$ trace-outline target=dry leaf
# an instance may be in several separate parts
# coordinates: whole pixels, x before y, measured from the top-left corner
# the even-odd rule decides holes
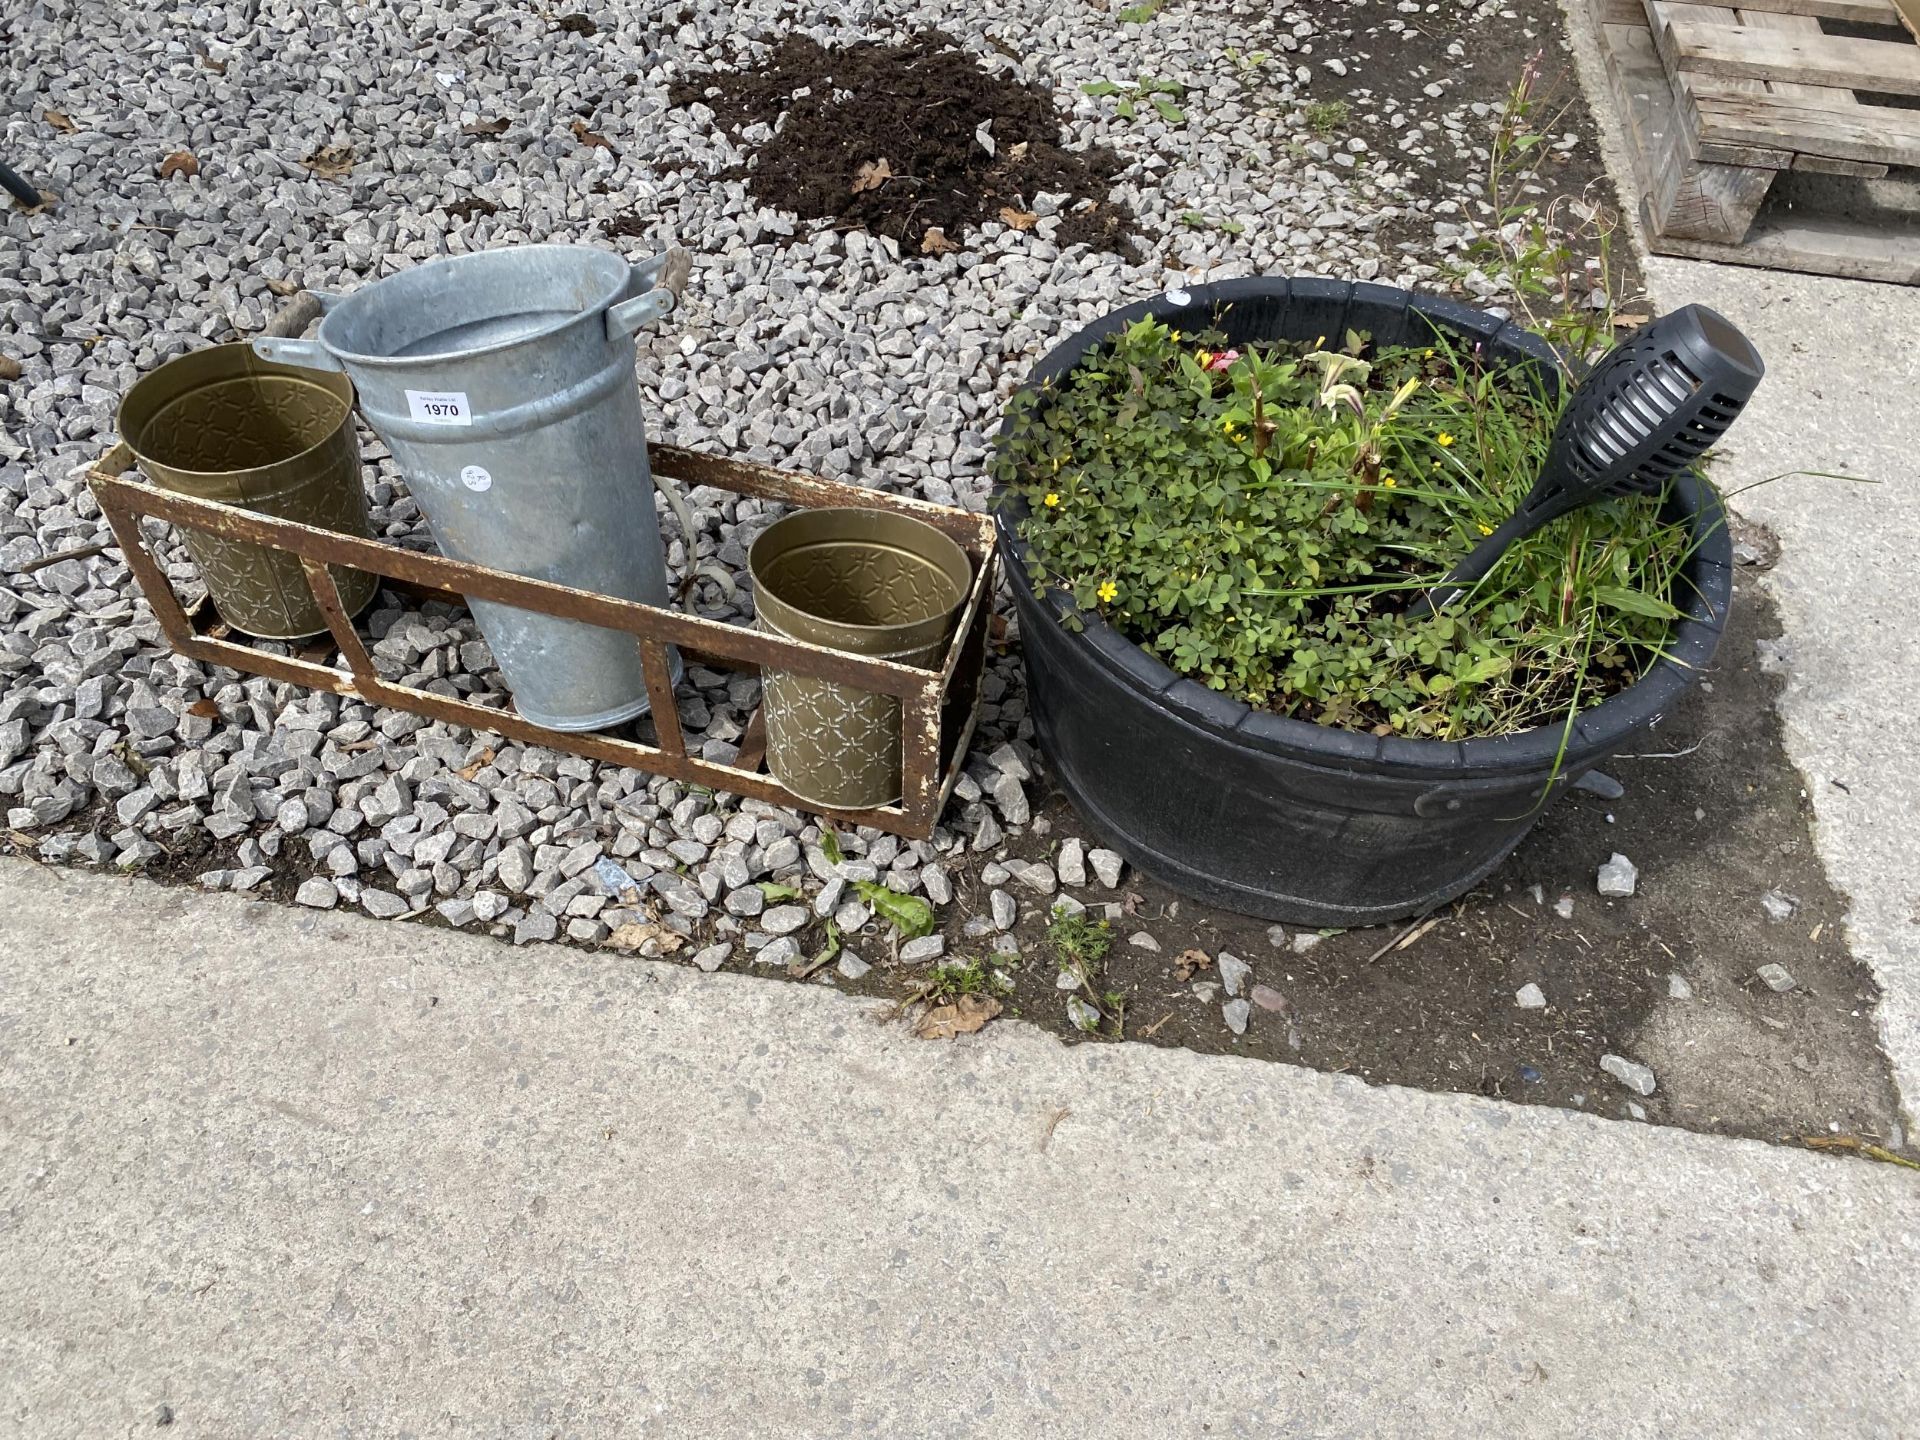
[[[1038,217],[1035,213],[1016,209],[1012,207],[1002,207],[999,212],[999,218],[1005,224],[1016,231],[1027,231],[1032,229],[1037,222]]]
[[[858,194],[879,188],[886,180],[893,177],[890,163],[885,157],[864,162],[857,168],[851,187],[851,193]]]
[[[220,713],[219,708],[215,701],[209,698],[203,698],[194,701],[186,707],[186,714],[201,718],[217,718]]]
[[[614,929],[605,943],[611,947],[631,952],[638,951],[655,958],[672,954],[686,944],[685,937],[663,926],[650,923],[627,923]]]
[[[20,361],[10,356],[0,355],[0,381],[10,381],[19,378],[23,372]]]
[[[72,133],[76,128],[74,122],[64,113],[57,110],[48,109],[43,112],[43,119],[56,129],[64,133]]]
[[[491,121],[480,121],[462,127],[461,134],[469,136],[487,138],[498,137],[511,127],[511,120],[506,117],[501,117]]]
[[[495,751],[490,747],[483,750],[478,758],[469,765],[457,769],[454,773],[461,778],[471,782],[480,770],[491,763],[495,757]]]
[[[941,227],[929,227],[924,234],[920,247],[921,253],[931,255],[951,253],[959,248],[946,237]]]
[[[218,74],[225,74],[228,68],[228,62],[213,57],[203,52],[197,52],[197,57],[201,65],[211,71]]]
[[[301,288],[300,283],[290,280],[269,278],[265,283],[270,291],[277,296],[286,297],[298,293]]]
[[[193,154],[187,150],[170,153],[161,163],[158,172],[160,178],[169,179],[176,176],[193,177],[200,173],[199,163]]]
[[[301,163],[316,177],[324,179],[336,179],[344,176],[351,171],[356,156],[352,147],[343,145],[328,145],[318,149],[306,157]]]
[[[913,1027],[913,1033],[920,1038],[945,1039],[978,1031],[1001,1011],[1001,1003],[992,997],[964,994],[951,1003],[928,1008],[919,1016]]]
[[[574,120],[570,128],[577,141],[588,148],[604,149],[618,157],[618,152],[604,136],[590,130],[584,120]]]
[[[1026,159],[1030,149],[1030,142],[1023,141],[1012,145],[1009,149],[1009,155],[1010,159],[1017,162]]]
[[[1204,951],[1197,949],[1187,949],[1175,958],[1173,973],[1176,979],[1183,982],[1187,981],[1197,972],[1211,966],[1212,960]]]

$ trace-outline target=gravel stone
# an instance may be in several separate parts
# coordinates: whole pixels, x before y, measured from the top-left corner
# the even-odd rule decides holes
[[[903,944],[899,953],[900,962],[908,964],[917,964],[940,958],[945,952],[945,939],[939,933],[916,938]]]
[[[1781,923],[1791,918],[1796,912],[1799,906],[1799,900],[1774,888],[1761,896],[1761,903],[1769,920],[1775,923]]]
[[[1518,1008],[1529,1010],[1537,1010],[1546,1008],[1548,1001],[1538,983],[1529,982],[1518,989],[1515,993],[1515,1003]]]
[[[1668,973],[1668,997],[1675,1000],[1688,1000],[1693,998],[1694,991],[1688,980],[1676,973]]]
[[[1011,773],[1001,772],[996,775],[990,787],[991,797],[1006,823],[1012,825],[1024,825],[1031,820],[1032,814],[1029,802],[1019,779]]]
[[[1635,893],[1637,882],[1637,869],[1627,857],[1615,851],[1610,859],[1599,867],[1596,877],[1597,891],[1604,896],[1620,898],[1629,897]]]
[[[1243,998],[1228,1000],[1222,1007],[1223,1017],[1227,1026],[1236,1036],[1246,1034],[1252,1011],[1250,1002]]]
[[[1161,946],[1155,937],[1146,931],[1138,931],[1128,937],[1128,944],[1137,949],[1151,953],[1157,953],[1161,952]]]
[[[1754,973],[1773,993],[1787,993],[1796,988],[1797,981],[1784,967],[1776,963],[1767,963],[1758,967]]]
[[[761,929],[776,936],[790,934],[804,927],[810,919],[810,911],[801,905],[788,904],[769,909],[760,918]]]
[[[1011,860],[1006,863],[1006,868],[1014,879],[1044,897],[1051,897],[1057,889],[1057,880],[1052,867],[1041,863]]]
[[[533,905],[526,915],[515,923],[513,933],[513,944],[521,945],[534,941],[542,942],[554,940],[558,936],[559,926],[558,917],[541,905]]]
[[[1055,862],[1060,885],[1078,888],[1088,884],[1085,848],[1082,841],[1076,838],[1063,840]]]
[[[359,898],[362,908],[371,916],[382,919],[395,918],[408,912],[411,907],[402,899],[392,892],[372,887],[364,887]]]
[[[803,952],[798,941],[789,935],[772,940],[755,954],[756,963],[779,966],[789,965],[801,957]]]
[[[1600,1068],[1624,1086],[1643,1097],[1652,1095],[1656,1088],[1656,1079],[1653,1071],[1648,1067],[1613,1054],[1604,1054],[1600,1061]]]
[[[1119,854],[1111,850],[1096,848],[1088,852],[1087,860],[1102,886],[1110,890],[1119,888],[1124,862]]]
[[[871,971],[872,966],[857,955],[849,951],[843,951],[839,957],[836,966],[838,973],[844,978],[850,981],[858,981]]]
[[[989,895],[989,903],[992,922],[994,929],[1002,931],[1010,930],[1016,922],[1018,915],[1018,907],[1013,897],[1003,889],[993,889]]]
[[[708,973],[716,971],[729,959],[733,952],[733,947],[726,943],[717,943],[696,951],[692,957],[693,964],[701,970]]]
[[[1251,965],[1231,953],[1223,951],[1217,957],[1218,975],[1227,995],[1231,997],[1238,997],[1244,984],[1253,973]]]
[[[333,882],[317,876],[302,882],[296,891],[295,900],[298,904],[320,909],[332,909],[339,901],[339,891]]]

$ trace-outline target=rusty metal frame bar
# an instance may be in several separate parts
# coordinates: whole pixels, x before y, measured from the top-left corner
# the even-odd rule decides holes
[[[124,477],[134,458],[123,442],[104,455],[87,477],[123,554],[171,647],[192,658],[690,782],[916,838],[930,835],[956,783],[978,718],[978,694],[997,565],[992,520],[958,509],[670,446],[649,447],[652,469],[671,478],[799,507],[851,506],[889,510],[923,520],[953,537],[973,561],[974,580],[940,669],[926,670],[840,652],[769,633],[503,572],[167,491]],[[335,565],[371,572],[404,587],[480,598],[626,632],[639,647],[658,743],[549,729],[515,713],[385,681],[347,613],[330,570]],[[667,646],[698,653],[702,662],[751,672],[769,666],[893,696],[902,702],[903,795],[897,804],[859,811],[816,811],[758,768],[764,756],[764,728],[758,709],[749,719],[735,765],[723,765],[688,754],[672,689]],[[143,517],[289,553],[299,559],[345,670],[204,632],[187,613],[140,531]]]

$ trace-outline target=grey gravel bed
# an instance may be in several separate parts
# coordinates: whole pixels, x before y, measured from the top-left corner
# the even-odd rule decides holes
[[[865,878],[949,904],[959,866],[987,865],[992,906],[968,928],[986,939],[1014,923],[1007,881],[1043,897],[1061,883],[1095,901],[1121,881],[1118,857],[1071,842],[1047,876],[1017,875],[995,859],[1007,834],[1031,824],[1036,757],[1015,654],[992,663],[976,755],[942,826],[928,843],[856,833],[831,864],[807,816],[196,664],[167,652],[117,550],[22,568],[112,538],[81,477],[111,439],[118,395],[165,358],[258,331],[295,285],[347,288],[430,257],[531,240],[617,245],[635,256],[678,242],[698,257],[686,305],[642,346],[639,381],[657,437],[979,509],[988,441],[1003,398],[1044,348],[1108,308],[1180,281],[1271,271],[1431,282],[1474,227],[1473,199],[1412,184],[1436,159],[1471,159],[1487,132],[1486,107],[1449,106],[1445,76],[1409,77],[1413,108],[1370,93],[1354,102],[1399,118],[1397,152],[1314,132],[1300,105],[1340,94],[1341,60],[1321,42],[1324,4],[1240,13],[1218,5],[1176,5],[1142,27],[1090,6],[1019,0],[992,7],[886,4],[809,31],[827,43],[939,24],[989,64],[1053,85],[1070,145],[1107,144],[1131,162],[1117,192],[1140,216],[1143,259],[1055,247],[1052,197],[1027,197],[1042,220],[1027,234],[988,224],[956,253],[923,260],[857,231],[805,233],[717,174],[744,157],[699,108],[667,108],[670,79],[757,54],[791,22],[772,3],[590,6],[596,35],[567,34],[536,14],[471,3],[318,7],[255,0],[155,13],[100,3],[41,4],[9,23],[0,152],[59,197],[47,214],[0,213],[0,350],[24,369],[0,391],[0,806],[15,838],[47,858],[121,867],[151,865],[200,829],[239,848],[199,883],[247,891],[294,863],[300,903],[398,917],[426,912],[515,938],[601,941],[623,925],[655,922],[701,940],[697,959],[712,969],[745,948],[769,963],[792,959],[809,916],[834,916],[851,939],[848,975],[878,928],[850,882]],[[383,671],[445,692],[503,703],[485,644],[465,615],[384,605],[371,619]],[[696,491],[694,554],[669,522],[670,562],[742,570],[746,542],[772,517],[757,503]],[[757,683],[693,668],[682,691],[682,722],[711,757],[734,753]],[[1080,86],[1149,72],[1187,83],[1186,121],[1122,120]],[[420,547],[430,541],[398,475],[369,439],[366,472],[377,532]],[[703,613],[747,618],[750,596],[703,581],[689,602]],[[316,179],[300,162],[327,145],[353,148],[348,175]],[[189,598],[199,582],[183,551],[167,542],[168,573]],[[1394,249],[1376,235],[1412,220],[1432,241]],[[646,237],[606,241],[602,222],[639,216]],[[164,157],[193,154],[198,176],[159,178]],[[568,127],[583,114],[611,148],[583,146]],[[451,219],[442,207],[472,198],[496,214]],[[770,905],[763,880],[800,889],[798,903]],[[497,138],[463,131],[504,117]]]

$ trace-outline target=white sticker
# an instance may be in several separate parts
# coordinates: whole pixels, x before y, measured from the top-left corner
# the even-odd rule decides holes
[[[1189,304],[1191,298],[1189,292],[1183,289],[1169,289],[1165,294],[1165,299],[1170,303],[1177,306],[1185,306]]]
[[[410,390],[405,391],[411,417],[426,424],[458,426],[469,426],[472,419],[466,392],[423,392]]]
[[[460,479],[467,488],[477,493],[483,493],[490,489],[492,484],[492,476],[488,470],[478,465],[468,465],[460,473]]]

